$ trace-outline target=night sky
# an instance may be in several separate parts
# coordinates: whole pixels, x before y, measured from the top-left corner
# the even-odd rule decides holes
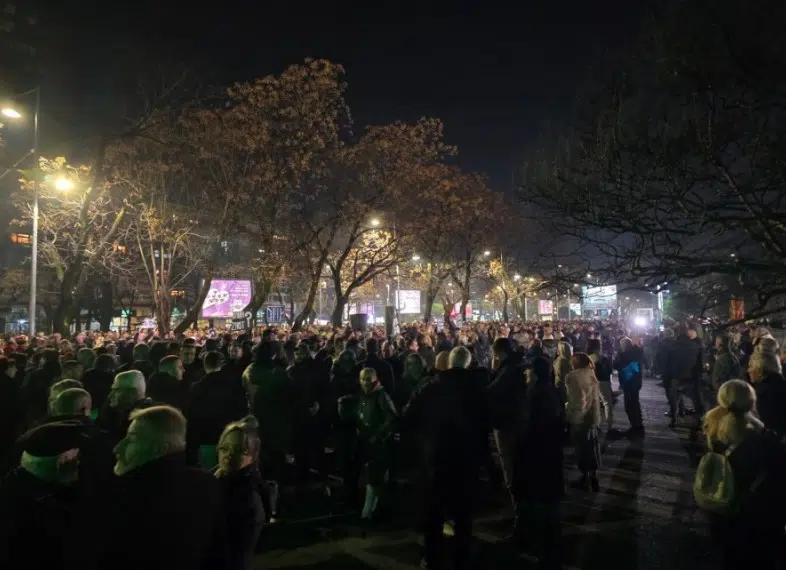
[[[84,1],[85,7],[63,6],[38,10],[45,30],[56,23],[56,33],[47,41],[56,48],[57,70],[51,67],[44,82],[49,88],[44,98],[56,123],[71,125],[88,123],[101,72],[112,63],[114,51],[122,44],[152,45],[189,63],[194,62],[211,82],[229,82],[277,72],[309,56],[328,58],[345,66],[349,88],[347,95],[357,126],[436,115],[445,121],[447,141],[459,145],[461,165],[486,172],[497,189],[508,190],[517,164],[545,130],[569,122],[574,102],[592,68],[628,47],[647,13],[640,2],[618,0],[543,2],[359,2],[215,2],[209,3],[145,1],[131,3],[107,2],[99,9]]]

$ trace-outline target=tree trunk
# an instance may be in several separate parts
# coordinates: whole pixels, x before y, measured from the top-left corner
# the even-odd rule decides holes
[[[108,331],[110,327],[113,315],[114,301],[113,303],[114,289],[110,281],[106,280],[101,285],[100,319],[100,327],[101,331]]]
[[[267,300],[272,289],[273,281],[266,276],[262,276],[254,281],[254,293],[250,302],[244,310],[252,312],[252,329],[262,325],[258,322],[258,312],[263,307]],[[264,324],[267,325],[266,317],[262,317],[265,321]]]
[[[428,323],[431,320],[433,308],[437,293],[436,292],[432,293],[433,292],[428,288],[424,310],[424,322]]]
[[[290,286],[289,295],[289,304],[290,308],[289,313],[289,317],[286,319],[291,328],[294,321],[295,304],[294,295],[294,291]],[[282,305],[284,304],[281,296],[281,292],[279,290],[279,300]]]
[[[175,327],[174,331],[175,335],[180,335],[198,320],[199,314],[205,299],[210,289],[214,273],[214,269],[211,264],[205,271],[203,283],[195,301],[188,310],[183,320]]]
[[[344,309],[349,301],[348,296],[344,295],[337,295],[334,308],[332,314],[331,320],[333,325],[337,326],[341,326],[343,323],[343,317]]]
[[[471,254],[468,250],[466,257],[466,261],[464,271],[463,285],[461,287],[462,298],[461,301],[461,316],[462,322],[466,322],[467,318],[466,313],[466,309],[469,302],[471,274],[472,269],[471,262]]]
[[[507,291],[503,290],[503,304],[502,317],[504,322],[507,322],[509,320],[508,307],[508,295]]]
[[[169,297],[169,290],[165,288],[161,288],[157,295],[154,314],[156,318],[159,337],[163,338],[168,334],[170,329],[171,307],[171,303]]]
[[[85,260],[88,238],[88,233],[85,229],[79,236],[74,248],[74,260],[65,268],[61,285],[58,305],[54,318],[54,330],[64,335],[70,334],[70,320],[73,315],[76,304],[75,296],[83,279],[85,268]],[[86,228],[88,224],[90,207],[95,200],[103,185],[105,153],[108,139],[103,136],[99,143],[91,170],[92,174],[91,186],[81,208],[79,219],[79,227]]]
[[[76,305],[73,318],[74,332],[77,333],[81,332],[81,326],[82,322],[81,315],[81,309],[82,311],[81,303]]]

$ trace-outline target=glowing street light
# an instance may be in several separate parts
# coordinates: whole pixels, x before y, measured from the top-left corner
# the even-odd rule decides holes
[[[412,260],[415,261],[419,261],[421,259],[419,255],[415,254],[412,256]]]
[[[7,107],[1,110],[0,113],[4,116],[11,119],[22,119],[22,114],[15,109]]]
[[[60,177],[55,180],[55,188],[60,191],[68,191],[74,188],[74,183],[70,180],[64,177]]]
[[[371,226],[376,227],[378,227],[380,224],[381,223],[379,219],[377,218],[373,218],[370,222]]]
[[[487,250],[483,252],[483,255],[487,257],[491,255],[491,252],[488,250]]]
[[[517,281],[521,279],[521,275],[519,274],[515,274],[514,276],[514,280]]]
[[[591,273],[587,273],[586,276],[587,278],[591,278],[592,276],[592,274]]]

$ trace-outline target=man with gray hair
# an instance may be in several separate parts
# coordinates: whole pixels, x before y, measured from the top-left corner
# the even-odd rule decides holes
[[[50,411],[51,415],[56,417],[61,416],[68,416],[89,417],[92,409],[92,403],[90,394],[82,388],[75,387],[64,390],[60,393],[51,404]]]
[[[133,410],[151,406],[153,402],[145,397],[146,385],[144,374],[137,370],[129,370],[116,374],[110,392],[104,405],[100,411],[97,420],[98,425],[113,435],[118,440],[124,437],[128,428],[130,415]]]
[[[96,512],[86,518],[89,527],[85,536],[91,536],[91,553],[95,558],[87,561],[87,568],[111,568],[115,570],[129,570],[143,568],[225,568],[222,541],[224,523],[218,480],[205,471],[187,466],[185,456],[186,434],[186,419],[180,411],[170,406],[163,405],[132,411],[127,436],[115,447],[117,484],[110,496],[104,497]],[[129,537],[138,536],[140,529],[144,529],[145,545],[129,549]]]

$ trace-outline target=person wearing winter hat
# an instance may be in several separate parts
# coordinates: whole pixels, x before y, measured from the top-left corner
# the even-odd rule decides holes
[[[69,540],[72,518],[78,506],[76,483],[78,478],[79,448],[82,442],[82,426],[77,422],[64,421],[44,424],[25,433],[17,442],[22,452],[20,462],[0,484],[0,567],[9,568],[16,567],[23,559],[25,568],[51,568],[59,566]],[[34,544],[45,545],[45,548],[30,548]]]

